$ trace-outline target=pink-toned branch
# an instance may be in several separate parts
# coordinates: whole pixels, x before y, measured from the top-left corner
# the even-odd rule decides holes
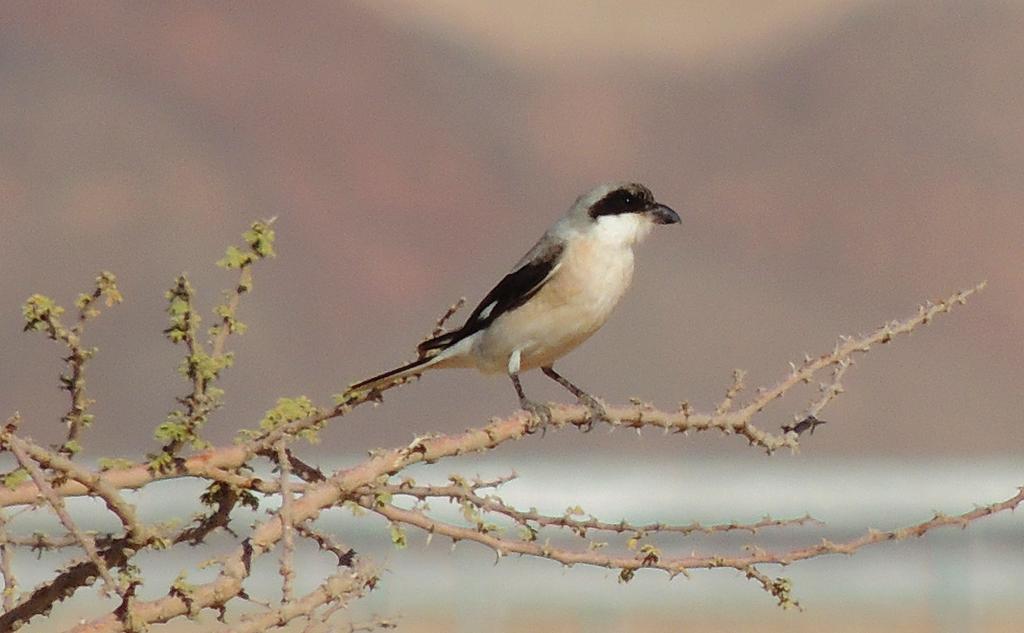
[[[682,525],[611,523],[570,511],[561,516],[521,510],[479,490],[500,485],[511,477],[488,482],[453,480],[449,486],[425,486],[406,481],[395,485],[392,479],[411,465],[455,458],[464,454],[493,450],[510,441],[542,438],[536,431],[589,426],[591,413],[581,404],[553,404],[551,420],[539,422],[523,411],[459,434],[418,437],[407,446],[374,452],[368,460],[324,477],[294,460],[285,447],[302,432],[316,429],[362,405],[381,400],[381,391],[346,395],[336,406],[275,426],[238,445],[215,448],[178,461],[164,471],[141,465],[98,473],[78,465],[6,430],[0,440],[28,470],[33,480],[12,490],[0,489],[0,506],[32,504],[43,498],[61,518],[71,537],[51,540],[54,547],[69,541],[82,546],[110,587],[109,567],[125,565],[133,552],[160,539],[154,529],[140,523],[119,491],[142,488],[155,481],[181,477],[204,479],[240,493],[281,494],[280,508],[257,523],[235,549],[218,560],[219,574],[211,581],[194,587],[177,581],[163,597],[147,601],[126,597],[127,608],[82,624],[75,631],[122,631],[193,615],[205,609],[223,610],[233,599],[248,598],[243,586],[255,560],[281,544],[280,572],[284,599],[279,605],[267,605],[235,627],[240,631],[261,630],[300,619],[326,619],[377,581],[369,563],[356,560],[353,552],[307,525],[323,511],[353,501],[387,519],[393,525],[419,528],[432,535],[477,542],[501,556],[516,554],[546,558],[566,565],[585,564],[617,570],[624,581],[643,568],[659,569],[675,576],[693,569],[731,568],[740,571],[786,605],[793,605],[787,581],[766,575],[761,568],[830,554],[849,554],[869,545],[921,535],[940,526],[968,524],[987,515],[1014,509],[1024,500],[1024,491],[1010,499],[951,517],[942,515],[894,532],[871,531],[846,543],[827,543],[773,553],[754,548],[742,555],[667,555],[643,539],[651,533],[691,534],[783,528],[813,522],[810,517],[704,526],[696,523]],[[608,425],[677,432],[712,430],[739,437],[766,452],[799,447],[800,430],[813,429],[823,409],[842,392],[842,381],[856,356],[922,326],[965,300],[984,285],[926,305],[906,320],[889,322],[867,335],[842,338],[832,351],[793,365],[776,385],[758,389],[744,401],[744,373],[737,369],[723,399],[709,413],[698,412],[686,402],[673,412],[640,402],[608,407]],[[101,555],[63,510],[63,496],[99,496],[125,528],[125,539],[117,553],[111,549]],[[463,526],[440,520],[422,507],[402,508],[389,501],[399,495],[422,501],[441,497],[462,503],[473,512],[496,514],[528,530],[525,538],[505,536],[480,519]],[[348,568],[327,578],[317,589],[303,596],[294,596],[295,537],[309,539]],[[797,416],[805,422],[771,433],[753,419],[786,393],[830,369],[830,374],[806,409]],[[632,534],[633,549],[617,553],[607,548],[552,546],[535,538],[537,530],[565,529],[584,539],[588,531]],[[265,457],[277,463],[281,473],[275,480],[262,480],[242,466]],[[66,594],[56,595],[16,606],[30,618]],[[0,551],[9,562],[8,548],[25,540],[5,534]],[[226,526],[235,501],[225,504],[216,525]],[[51,485],[42,469],[56,473],[59,485]],[[87,581],[67,580],[67,591],[73,591]],[[219,332],[213,347],[222,349],[226,328]]]
[[[697,522],[681,525],[658,523],[635,525],[625,520],[617,522],[605,522],[592,517],[584,519],[575,518],[573,511],[560,515],[546,515],[534,510],[524,511],[511,506],[495,495],[481,496],[468,486],[456,484],[442,486],[420,486],[396,485],[374,488],[376,492],[385,491],[393,496],[409,496],[421,500],[433,498],[446,498],[452,501],[467,502],[477,509],[502,515],[522,526],[555,527],[564,528],[584,537],[588,531],[602,531],[616,533],[650,534],[655,533],[673,533],[687,535],[696,533],[709,534],[737,531],[744,531],[756,535],[761,529],[797,526],[812,524],[823,524],[809,515],[790,519],[773,519],[769,516],[752,523],[729,523],[706,525]]]
[[[371,497],[362,497],[359,502],[365,508],[377,513],[392,522],[416,527],[433,536],[445,536],[455,541],[472,541],[491,549],[500,557],[515,554],[544,558],[569,566],[580,564],[619,570],[659,569],[673,576],[695,569],[730,568],[744,570],[756,565],[788,565],[798,561],[831,554],[850,555],[869,545],[921,536],[934,529],[948,526],[965,527],[974,521],[997,513],[1015,510],[1024,500],[1024,486],[1013,497],[960,514],[952,516],[937,514],[929,520],[891,531],[870,530],[858,538],[843,542],[836,543],[825,540],[816,545],[778,552],[755,549],[749,554],[740,556],[692,555],[676,557],[666,556],[653,550],[641,550],[634,555],[615,555],[591,548],[575,549],[561,548],[532,540],[506,538],[493,531],[455,525],[437,519],[420,510],[400,508],[391,504],[381,504]]]
[[[108,567],[98,554],[93,537],[80,529],[66,509],[62,498],[55,493],[47,480],[45,475],[39,467],[28,454],[23,442],[9,430],[5,432],[4,445],[8,447],[21,465],[29,474],[40,493],[50,506],[55,515],[84,551],[89,559],[95,566],[99,574],[103,579],[107,591],[114,592],[121,594],[123,590],[110,574]]]

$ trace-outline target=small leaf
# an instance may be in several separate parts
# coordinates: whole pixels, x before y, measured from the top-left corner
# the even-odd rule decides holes
[[[116,276],[108,271],[104,271],[96,278],[96,287],[99,294],[105,298],[105,306],[110,307],[116,304],[123,302],[123,296],[117,287],[116,282]]]
[[[401,549],[407,547],[407,541],[404,529],[396,523],[392,523],[390,529],[392,542],[397,548]]]
[[[520,531],[520,540],[531,542],[536,541],[538,532],[532,527],[528,525],[522,525]]]
[[[18,487],[22,483],[29,479],[29,473],[23,468],[17,468],[3,476],[3,485],[7,488],[12,490]]]
[[[251,263],[252,259],[252,255],[244,252],[234,246],[229,246],[226,250],[225,256],[216,262],[217,266],[227,269],[238,269]]]
[[[64,309],[58,305],[50,298],[40,294],[33,294],[24,304],[22,310],[26,323],[24,330],[53,330],[57,328],[58,323],[53,322],[64,313]]]
[[[274,219],[266,221],[258,221],[253,223],[250,229],[243,234],[243,238],[257,256],[261,258],[277,256],[273,246],[277,235],[271,227]]]
[[[118,470],[130,468],[136,465],[136,463],[130,459],[120,458],[112,458],[100,457],[97,462],[101,471]]]
[[[260,428],[266,431],[271,431],[289,422],[306,418],[319,413],[319,409],[305,396],[294,398],[281,397],[277,400],[275,407],[267,411],[260,423]]]

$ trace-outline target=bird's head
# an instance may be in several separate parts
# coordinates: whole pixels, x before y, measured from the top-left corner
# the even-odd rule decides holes
[[[610,239],[632,244],[646,236],[655,224],[675,224],[680,222],[680,217],[673,209],[656,201],[651,191],[642,184],[630,182],[619,182],[600,185],[579,197],[569,214],[578,228],[597,231]]]

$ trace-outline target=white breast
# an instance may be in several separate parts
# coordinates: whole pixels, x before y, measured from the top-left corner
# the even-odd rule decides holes
[[[536,295],[524,305],[498,318],[486,331],[482,332],[474,345],[474,356],[479,370],[487,372],[505,371],[509,357],[516,350],[520,350],[522,371],[551,364],[588,338],[604,324],[630,284],[634,266],[632,240],[625,242],[618,233],[610,235],[595,230],[586,237],[570,240],[561,260],[559,269]]]

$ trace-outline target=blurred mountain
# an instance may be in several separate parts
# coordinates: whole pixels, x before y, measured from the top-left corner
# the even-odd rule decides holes
[[[244,309],[254,333],[239,342],[241,367],[227,380],[233,416],[214,436],[223,438],[271,405],[273,396],[307,391],[321,400],[350,381],[402,360],[452,298],[480,296],[577,194],[597,181],[637,176],[684,214],[682,232],[657,234],[642,256],[636,289],[606,331],[566,363],[597,393],[614,400],[636,393],[708,403],[726,386],[732,366],[749,367],[755,380],[772,381],[792,357],[829,348],[835,336],[913,312],[914,303],[989,279],[991,291],[932,331],[866,362],[855,375],[821,450],[1004,452],[1019,447],[1024,316],[1024,114],[1023,7],[1016,2],[851,2],[823,17],[794,1],[772,29],[728,29],[699,49],[657,51],[656,39],[695,28],[684,4],[653,2],[659,19],[627,21],[613,47],[602,47],[629,4],[578,20],[565,10],[545,17],[547,37],[591,27],[597,35],[543,51],[488,46],[421,14],[355,4],[6,3],[0,23],[0,292],[0,416],[19,408],[40,437],[59,432],[56,351],[20,333],[18,303],[35,291],[69,302],[102,267],[120,273],[129,301],[95,324],[98,430],[111,446],[149,446],[155,407],[173,407],[175,348],[162,339],[161,289],[181,269],[195,275],[207,301],[231,281],[211,269],[221,250],[254,217],[279,215],[282,257],[257,275],[257,292]],[[390,399],[388,419],[421,419],[424,410],[445,430],[460,429],[514,406],[508,384],[463,375],[429,378]],[[405,441],[413,429],[355,424],[345,442]],[[529,27],[529,18],[490,23],[498,33]],[[757,10],[718,19],[757,24]],[[964,434],[980,417],[988,432]]]

